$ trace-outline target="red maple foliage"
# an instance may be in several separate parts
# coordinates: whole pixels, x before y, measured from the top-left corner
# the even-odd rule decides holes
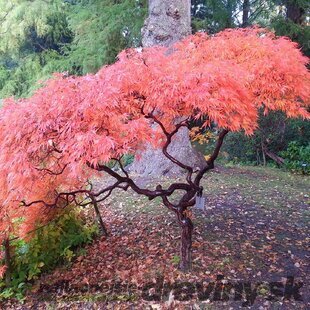
[[[61,209],[70,203],[82,204],[101,201],[116,188],[131,189],[152,199],[160,196],[165,205],[177,215],[182,231],[182,261],[184,269],[189,268],[192,224],[187,211],[194,203],[201,179],[206,171],[211,169],[227,132],[243,130],[250,135],[257,127],[258,110],[263,108],[266,114],[271,110],[282,110],[290,117],[310,118],[307,109],[310,97],[310,75],[306,68],[308,59],[301,54],[296,44],[283,37],[275,37],[273,33],[260,28],[226,30],[212,37],[202,32],[189,37],[169,48],[159,47],[126,50],[121,52],[116,63],[102,68],[97,74],[80,77],[57,74],[30,98],[17,100],[8,99],[0,112],[0,141],[1,145],[0,164],[0,230],[2,239],[17,226],[12,224],[16,218],[25,218],[15,233],[23,237],[39,221],[49,221]],[[153,191],[138,186],[121,166],[122,173],[118,173],[109,168],[107,164],[111,159],[119,162],[122,155],[143,150],[147,142],[163,149],[164,154],[172,161],[187,171],[186,183],[173,183],[167,190],[158,185]],[[203,120],[203,127],[214,123],[222,130],[216,147],[205,168],[197,172],[170,156],[167,148],[176,132],[183,126],[187,127],[192,120]],[[100,170],[115,179],[115,184],[96,193],[87,188],[88,179]],[[168,199],[176,190],[185,192],[178,204],[172,204]],[[158,126],[150,126],[154,121]]]

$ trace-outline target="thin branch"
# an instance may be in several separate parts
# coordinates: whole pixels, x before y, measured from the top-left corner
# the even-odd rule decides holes
[[[64,165],[62,169],[60,170],[62,171],[56,172],[55,172],[47,168],[41,168],[43,169],[37,168],[35,168],[36,170],[41,171],[47,172],[48,174],[53,175],[61,175],[64,171],[68,164]]]
[[[166,129],[162,122],[153,114],[154,110],[146,115],[143,110],[143,105],[141,111],[144,116],[145,114],[145,118],[153,119],[155,123],[157,123],[160,127],[166,137],[166,142],[164,145],[162,150],[164,155],[171,161],[175,164],[184,169],[188,171],[186,179],[187,181],[190,185],[195,185],[192,181],[193,168],[190,166],[186,165],[178,160],[174,157],[168,152],[168,148],[172,141],[173,136],[178,132],[181,127],[189,127],[189,120],[187,119],[175,125],[175,129],[171,132],[169,133]]]
[[[36,200],[29,203],[24,202],[26,201],[21,201],[22,206],[29,207],[35,204],[41,204],[49,208],[56,207],[60,199],[65,199],[65,201],[69,203],[69,199],[71,195],[73,197],[79,194],[90,194],[92,193],[88,190],[75,190],[77,191],[67,192],[62,192],[58,194],[57,195],[55,199],[54,203],[47,203],[43,200]]]
[[[229,131],[226,129],[225,129],[220,132],[220,133],[214,150],[211,156],[207,161],[207,163],[206,167],[205,167],[199,171],[195,178],[194,183],[197,186],[199,186],[199,184],[204,174],[209,170],[213,169],[214,167],[214,162],[218,156],[225,137]]]
[[[182,190],[187,191],[192,189],[192,188],[189,184],[183,183],[175,183],[171,185],[170,185],[168,189],[156,188],[155,190],[151,190],[144,188],[139,187],[130,177],[126,177],[122,176],[105,165],[99,165],[95,166],[89,163],[86,163],[89,167],[98,171],[103,171],[107,173],[111,176],[113,177],[120,182],[119,184],[123,183],[127,184],[130,188],[136,192],[136,193],[145,195],[146,196],[151,200],[157,197],[168,196],[172,195],[176,190]]]
[[[111,159],[114,160],[118,162],[120,167],[122,171],[125,175],[125,176],[129,178],[129,174],[128,173],[124,168],[123,164],[122,164],[121,160],[123,156],[122,155],[120,159],[114,158]]]
[[[5,20],[8,15],[9,15],[10,11],[13,7],[11,7],[5,14],[5,15],[0,18],[0,23],[1,23]]]
[[[94,195],[90,194],[89,196],[94,207],[96,215],[98,221],[103,234],[107,237],[108,235],[108,233],[104,223],[101,216],[100,211],[98,207],[98,203],[95,198]]]

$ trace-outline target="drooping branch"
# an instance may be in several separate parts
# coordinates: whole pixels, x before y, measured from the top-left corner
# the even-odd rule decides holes
[[[57,194],[53,203],[47,203],[43,200],[39,200],[28,203],[23,202],[23,206],[29,206],[40,203],[47,207],[57,207],[61,201],[63,208],[73,202],[77,205],[84,207],[93,203],[95,210],[98,203],[106,199],[110,196],[114,189],[120,188],[126,191],[130,188],[137,193],[146,196],[151,200],[157,197],[161,197],[164,205],[173,211],[182,216],[183,212],[189,207],[195,205],[195,196],[199,187],[200,182],[205,172],[213,168],[215,159],[217,158],[225,136],[229,130],[223,130],[219,135],[217,143],[211,156],[207,162],[207,166],[199,171],[195,178],[192,182],[193,168],[184,164],[169,154],[168,149],[173,137],[181,127],[188,127],[189,123],[188,119],[176,124],[174,129],[170,132],[166,129],[162,122],[154,115],[154,111],[145,115],[145,117],[153,119],[160,127],[165,135],[166,139],[162,149],[165,156],[175,164],[188,171],[186,179],[188,183],[174,183],[164,190],[160,184],[153,190],[141,187],[136,184],[125,169],[120,158],[111,158],[119,165],[122,175],[110,167],[104,164],[94,165],[88,162],[86,163],[89,168],[99,171],[103,171],[115,179],[116,182],[94,193],[92,189],[78,190],[70,192],[62,192]],[[167,199],[177,190],[186,191],[176,206]],[[85,198],[82,203],[79,197],[85,194]]]
[[[46,201],[42,200],[37,200],[27,203],[25,201],[21,201],[22,206],[29,207],[35,204],[41,204],[49,208],[57,207],[59,203],[61,200],[65,201],[65,207],[71,203],[73,202],[80,206],[85,207],[91,203],[92,202],[80,203],[77,199],[78,195],[83,195],[83,194],[90,198],[91,197],[95,197],[97,200],[97,202],[103,201],[105,199],[111,194],[114,189],[119,188],[126,190],[127,187],[128,189],[128,185],[121,186],[122,182],[118,181],[113,184],[97,192],[92,192],[92,189],[88,190],[82,190],[84,189],[68,192],[63,192],[57,193],[56,191],[56,196],[53,203],[47,203]],[[101,195],[106,194],[104,193],[108,193],[105,196],[100,198]],[[99,197],[99,199],[96,198]]]
[[[94,195],[91,194],[90,197],[92,204],[93,204],[97,219],[98,223],[99,223],[101,230],[104,236],[108,237],[108,233],[104,223],[101,216],[100,211],[98,207],[98,203],[95,198]]]
[[[102,197],[98,199],[97,198],[97,202],[101,202],[108,198],[112,193],[114,189],[119,188],[125,190],[123,191],[127,191],[129,187],[130,186],[127,184],[122,185],[120,184],[116,186],[111,186],[110,185],[110,189],[108,189],[109,187],[104,189],[105,190],[101,190],[101,194],[100,194],[101,196],[102,192],[104,192],[108,191],[107,194]],[[119,183],[118,181],[117,183]]]
[[[283,165],[285,161],[284,158],[281,157],[269,150],[268,149],[267,145],[263,143],[262,144],[262,149],[263,153],[264,153],[270,158],[275,161],[278,166],[279,166]]]
[[[35,168],[36,170],[41,171],[47,172],[48,174],[53,175],[61,175],[63,173],[67,166],[67,164],[63,166],[60,171],[56,172],[51,170],[52,169],[44,168]]]
[[[25,201],[21,201],[21,205],[25,207],[29,207],[35,204],[41,204],[45,206],[50,208],[57,207],[58,204],[61,199],[65,199],[65,200],[67,203],[68,204],[73,201],[76,196],[80,194],[90,194],[92,193],[88,190],[75,190],[77,191],[67,192],[62,192],[57,194],[53,203],[48,203],[43,200],[37,200],[27,203]]]

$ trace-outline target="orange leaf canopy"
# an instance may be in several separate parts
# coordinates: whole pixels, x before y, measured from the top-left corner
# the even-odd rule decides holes
[[[302,55],[295,43],[284,37],[278,38],[263,28],[227,30],[211,37],[203,33],[190,36],[170,48],[156,47],[124,50],[115,64],[103,67],[97,74],[79,77],[57,74],[30,98],[17,100],[8,99],[0,113],[0,195],[1,199],[0,228],[3,233],[9,229],[12,218],[25,217],[24,232],[32,228],[38,219],[47,219],[51,213],[46,212],[40,204],[27,208],[20,206],[20,201],[42,200],[52,204],[56,191],[69,191],[82,188],[93,172],[85,163],[98,164],[127,153],[133,153],[142,149],[147,141],[159,147],[162,134],[159,130],[152,130],[149,121],[144,114],[153,111],[168,130],[172,130],[176,119],[187,117],[206,120],[205,126],[212,122],[231,131],[243,130],[249,135],[257,128],[258,109],[263,107],[266,113],[270,110],[282,110],[290,117],[309,117],[308,110],[310,95],[310,75],[306,68],[308,59]]]

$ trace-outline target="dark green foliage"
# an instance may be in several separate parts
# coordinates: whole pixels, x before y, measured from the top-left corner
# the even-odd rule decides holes
[[[192,2],[192,27],[194,32],[201,30],[207,31],[209,33],[215,33],[220,31],[226,28],[231,28],[237,26],[234,22],[234,12],[238,6],[238,1],[236,0],[221,1],[209,0],[196,0]]]
[[[127,154],[123,156],[122,161],[123,166],[125,167],[131,164],[134,160],[134,155],[130,154]]]
[[[192,24],[193,32],[201,30],[206,31],[209,33],[215,33],[227,28],[243,27],[243,16],[243,8],[244,0],[222,0],[218,1],[214,0],[192,0]],[[247,25],[258,24],[262,26],[269,26],[271,17],[275,15],[275,7],[276,5],[275,1],[269,0],[265,1],[261,0],[249,0],[249,8]]]
[[[271,25],[275,30],[277,35],[282,35],[290,37],[294,41],[298,43],[302,49],[303,53],[308,56],[310,56],[310,28],[309,24],[310,12],[310,2],[307,0],[284,0],[278,2],[285,7],[285,11],[280,13],[271,20]]]
[[[303,53],[309,57],[310,57],[310,26],[297,24],[290,20],[285,19],[285,18],[280,16],[280,17],[275,18],[272,23],[272,25],[276,31],[277,35],[282,35],[290,37],[291,39],[299,44],[302,49]]]
[[[287,119],[283,113],[279,112],[273,112],[266,116],[262,114],[261,115],[259,123],[259,129],[255,132],[254,136],[247,137],[242,133],[230,133],[226,138],[222,150],[228,154],[228,159],[237,162],[243,162],[257,164],[264,164],[264,156],[266,161],[272,161],[264,152],[264,149],[270,151],[275,154],[279,154],[285,150],[286,150],[290,142],[294,140],[301,145],[307,145],[308,141],[310,141],[310,122],[299,119]]]
[[[241,132],[236,133],[231,133],[226,137],[223,145],[222,152],[225,155],[220,158],[222,159],[236,163],[240,163],[255,164],[257,161],[257,151],[256,144],[255,140],[248,137]]]
[[[295,173],[306,174],[310,175],[310,144],[303,146],[296,141],[291,141],[293,142],[290,142],[288,147],[286,151],[282,152],[281,154],[285,159],[285,167],[289,170]]]
[[[72,210],[68,209],[60,218],[43,228],[36,231],[30,241],[18,240],[11,242],[12,262],[12,278],[11,287],[6,288],[4,281],[0,281],[0,299],[7,298],[14,296],[22,299],[24,291],[32,280],[37,279],[40,274],[51,270],[60,263],[70,262],[76,255],[76,249],[81,246],[91,241],[98,232],[98,226],[86,222],[81,213],[76,209]]]
[[[140,45],[140,33],[146,14],[146,1],[127,0],[123,1],[101,0],[81,0],[71,7],[72,12],[68,15],[70,27],[74,33],[74,39],[72,44],[67,48],[67,59],[73,71],[82,74],[92,72],[96,72],[102,65],[114,62],[118,53],[125,48]]]

